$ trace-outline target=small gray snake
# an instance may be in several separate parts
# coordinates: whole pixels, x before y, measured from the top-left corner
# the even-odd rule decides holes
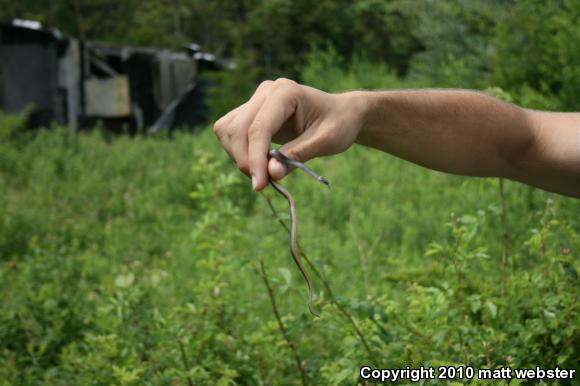
[[[290,232],[290,251],[295,263],[300,271],[306,282],[308,287],[308,307],[311,314],[318,317],[319,315],[313,312],[312,305],[313,290],[311,281],[302,263],[301,257],[297,250],[297,219],[295,202],[289,191],[282,185],[270,178],[269,182],[281,195],[285,197],[289,205],[291,223]],[[318,174],[299,161],[295,160],[289,158],[277,149],[272,149],[269,153],[270,156],[282,163],[296,167],[301,169],[320,182],[330,187],[328,180]]]

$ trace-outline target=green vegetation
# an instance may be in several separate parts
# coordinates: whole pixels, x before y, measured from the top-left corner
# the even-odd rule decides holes
[[[240,92],[239,82],[250,77],[254,80],[284,76],[299,78],[312,52],[334,50],[341,59],[343,68],[362,58],[375,64],[386,65],[399,76],[405,76],[412,86],[457,87],[483,89],[494,86],[507,90],[530,107],[571,110],[577,109],[580,98],[580,53],[578,49],[580,8],[577,0],[416,0],[274,0],[164,0],[0,0],[0,18],[18,17],[35,19],[60,29],[67,34],[85,39],[134,44],[179,47],[194,40],[207,51],[235,59],[239,65],[236,86],[228,88],[238,96],[230,105],[240,101],[253,86],[253,82],[246,82],[244,92]]]
[[[332,182],[331,192],[297,172],[283,181],[297,199],[300,243],[319,275],[308,265],[316,290],[315,306],[322,316],[316,320],[308,313],[306,287],[289,254],[287,235],[263,197],[250,191],[250,183],[233,165],[209,130],[154,137],[113,137],[99,129],[76,135],[58,127],[33,132],[22,129],[23,118],[0,115],[0,352],[0,385],[328,385],[357,384],[360,365],[390,368],[449,365],[489,368],[511,367],[580,368],[580,278],[580,202],[505,180],[502,193],[499,180],[466,178],[429,171],[378,152],[356,147],[341,155],[312,161],[312,167]],[[576,0],[474,1],[263,1],[82,1],[0,0],[1,15],[38,18],[75,35],[93,39],[156,45],[177,45],[192,39],[219,54],[236,57],[238,70],[215,75],[222,84],[210,96],[215,117],[246,98],[260,78],[286,75],[331,92],[356,88],[439,87],[476,88],[528,107],[577,111],[580,95],[578,6]],[[268,196],[281,220],[288,221],[286,202],[270,189]],[[276,319],[260,266],[261,260],[281,319]]]
[[[0,158],[0,287],[4,297],[0,307],[0,383],[4,385],[62,384],[131,385],[297,384],[300,380],[292,354],[279,331],[258,268],[262,257],[283,321],[300,357],[308,384],[354,384],[360,364],[391,367],[450,364],[493,368],[498,366],[578,368],[579,345],[578,278],[580,243],[580,202],[507,182],[505,188],[509,244],[507,263],[502,263],[501,207],[496,179],[468,179],[432,172],[367,149],[355,148],[340,156],[312,162],[334,184],[331,192],[296,172],[285,181],[298,201],[301,245],[333,290],[338,305],[352,317],[371,350],[366,352],[349,319],[332,303],[324,284],[313,273],[321,319],[313,319],[306,308],[306,288],[289,255],[287,237],[262,198],[251,192],[249,181],[237,172],[208,130],[194,136],[109,139],[98,131],[78,136],[57,128],[31,133],[18,130],[19,120],[3,118]],[[270,197],[282,219],[288,220],[285,201],[270,190]]]

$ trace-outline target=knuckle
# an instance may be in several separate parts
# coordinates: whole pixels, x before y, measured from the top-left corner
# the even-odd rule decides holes
[[[294,89],[297,85],[298,84],[294,81],[286,78],[279,78],[274,82],[274,86],[278,89]]]
[[[214,133],[219,136],[223,133],[224,128],[223,125],[220,120],[219,120],[214,123],[213,128]]]
[[[213,130],[216,136],[221,139],[230,138],[235,134],[237,130],[236,126],[231,124],[227,125],[222,123],[218,121],[213,126]]]
[[[257,91],[264,91],[270,88],[274,83],[274,81],[270,80],[265,80],[261,82],[257,89]]]
[[[286,104],[288,108],[295,105],[297,100],[301,98],[302,87],[296,82],[292,80],[285,78],[279,78],[272,84],[271,88],[272,96],[280,103]]]

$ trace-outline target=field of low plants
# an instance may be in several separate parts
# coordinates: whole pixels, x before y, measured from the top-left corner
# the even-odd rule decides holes
[[[361,382],[357,373],[362,365],[387,368],[451,365],[484,368],[516,367],[579,368],[580,326],[579,304],[580,202],[505,180],[502,200],[498,179],[470,179],[433,172],[366,148],[356,147],[341,155],[312,161],[312,166],[333,183],[330,191],[297,172],[284,181],[297,200],[301,247],[314,268],[306,264],[315,285],[315,308],[322,316],[314,319],[308,312],[306,287],[289,254],[287,234],[279,221],[288,222],[286,202],[269,188],[266,198],[251,191],[249,180],[238,172],[208,128],[193,134],[151,137],[111,137],[99,130],[74,135],[59,127],[32,132],[21,129],[21,118],[2,116],[0,124],[0,305],[0,385],[353,385]]]
[[[576,369],[576,379],[548,383],[565,385],[580,383],[580,202],[509,181],[453,176],[424,169],[374,150],[355,146],[342,155],[310,161],[309,165],[331,181],[331,191],[297,171],[282,181],[297,201],[301,251],[315,288],[314,308],[321,318],[315,318],[308,312],[306,284],[289,255],[287,202],[269,187],[263,195],[252,192],[249,179],[238,172],[208,127],[154,136],[114,136],[99,127],[76,134],[61,126],[27,131],[24,117],[0,115],[0,386],[95,386],[364,385],[358,374],[361,366],[390,369],[449,366],[489,369],[515,368]],[[243,102],[261,80],[285,76],[327,91],[421,87],[475,88],[528,108],[556,111],[580,111],[580,8],[577,0],[427,0],[282,0],[174,1],[140,0],[46,1],[0,1],[0,12],[4,17],[37,20],[68,35],[90,40],[175,48],[197,41],[204,50],[237,63],[234,70],[211,74],[208,108],[214,119]],[[531,380],[483,381],[475,378],[415,382],[400,380],[398,384],[537,384]]]

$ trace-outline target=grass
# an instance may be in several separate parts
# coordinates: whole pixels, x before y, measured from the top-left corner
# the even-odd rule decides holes
[[[497,180],[463,178],[430,171],[372,150],[356,147],[339,156],[315,160],[310,165],[333,183],[330,192],[297,171],[283,182],[297,199],[300,244],[329,283],[336,297],[372,347],[373,359],[364,350],[350,322],[333,306],[320,280],[315,278],[316,306],[323,316],[313,320],[306,306],[306,288],[289,254],[287,237],[263,199],[251,191],[249,181],[237,172],[209,130],[166,137],[109,138],[98,131],[74,136],[59,128],[31,133],[14,133],[18,123],[3,121],[0,159],[0,291],[5,295],[0,307],[0,385],[31,384],[158,385],[301,384],[294,356],[280,333],[258,266],[262,257],[283,323],[301,358],[307,384],[356,384],[360,365],[393,367],[451,365],[579,368],[578,259],[580,248],[580,201],[548,193],[507,181],[505,189],[509,244],[505,297],[502,293],[502,213]],[[271,189],[268,193],[282,218],[288,220],[286,202]]]

